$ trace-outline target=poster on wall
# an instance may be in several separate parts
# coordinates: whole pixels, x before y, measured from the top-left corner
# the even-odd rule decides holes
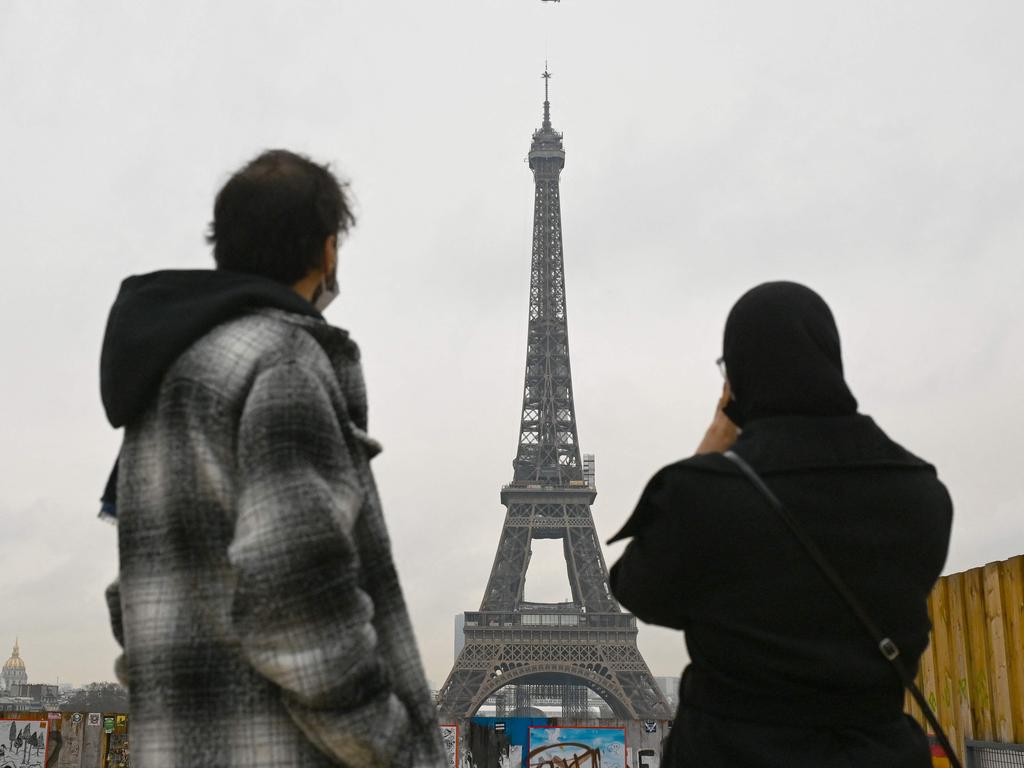
[[[1,719],[0,724],[0,768],[43,768],[45,762],[48,732],[48,722],[44,720]]]
[[[440,729],[447,756],[446,763],[447,768],[457,768],[458,764],[458,726],[454,724],[441,724]]]
[[[534,726],[529,729],[528,768],[626,768],[626,735],[624,727],[558,727]]]

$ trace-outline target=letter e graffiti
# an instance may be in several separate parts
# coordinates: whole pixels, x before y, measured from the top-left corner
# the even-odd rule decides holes
[[[638,764],[637,768],[658,768],[658,763],[655,750],[651,749],[642,749],[638,751]]]

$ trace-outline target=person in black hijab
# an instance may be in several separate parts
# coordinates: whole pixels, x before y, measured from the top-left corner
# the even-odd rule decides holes
[[[927,768],[931,765],[926,734],[903,711],[903,690],[898,676],[765,499],[722,453],[730,449],[751,464],[804,528],[879,625],[900,647],[905,665],[913,672],[928,642],[929,622],[925,603],[946,559],[952,515],[951,499],[933,467],[892,441],[859,407],[844,379],[838,330],[826,302],[812,290],[794,283],[773,281],[750,290],[733,307],[726,324],[722,360],[726,381],[715,417],[695,456],[660,469],[648,483],[632,516],[611,541],[633,538],[610,573],[612,590],[621,603],[644,621],[683,630],[691,660],[682,677],[679,708],[662,765],[737,768],[850,768]]]

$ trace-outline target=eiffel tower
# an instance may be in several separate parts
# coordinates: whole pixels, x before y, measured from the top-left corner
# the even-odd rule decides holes
[[[487,700],[493,700],[499,715],[525,714],[536,702],[561,703],[563,717],[582,717],[588,713],[588,688],[601,697],[617,718],[670,718],[673,712],[637,648],[636,618],[622,610],[610,592],[608,575],[590,508],[597,494],[591,472],[584,472],[578,441],[569,358],[559,186],[565,156],[561,134],[552,129],[548,88],[551,74],[546,70],[542,128],[534,132],[528,159],[535,181],[534,213],[527,357],[519,443],[512,482],[501,489],[501,502],[508,510],[480,610],[464,613],[465,644],[437,698],[444,717],[471,717]],[[564,603],[531,603],[523,598],[533,539],[562,539],[572,600]]]

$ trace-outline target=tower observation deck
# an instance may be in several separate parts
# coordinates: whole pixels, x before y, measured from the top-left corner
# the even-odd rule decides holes
[[[570,364],[559,182],[565,159],[562,136],[552,128],[549,95],[550,72],[544,69],[545,95],[542,126],[533,133],[528,160],[535,182],[527,352],[519,436],[512,481],[501,489],[501,501],[507,511],[492,569],[479,610],[465,613],[465,643],[438,697],[443,717],[469,717],[490,701],[501,716],[525,714],[540,701],[559,704],[564,717],[587,715],[588,688],[599,695],[618,718],[665,718],[673,713],[637,648],[636,618],[621,609],[610,590],[608,575],[590,508],[597,491],[584,469],[579,446]],[[560,603],[528,603],[523,596],[534,539],[561,539],[572,600]]]

